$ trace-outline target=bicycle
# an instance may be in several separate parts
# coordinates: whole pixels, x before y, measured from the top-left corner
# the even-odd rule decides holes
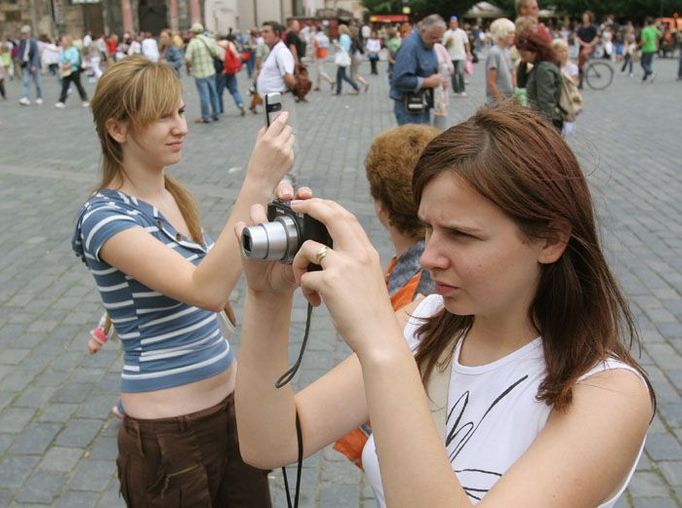
[[[607,62],[603,60],[589,59],[587,63],[584,66],[583,74],[584,80],[591,89],[599,91],[606,89],[612,83],[614,75],[614,71],[611,65]]]

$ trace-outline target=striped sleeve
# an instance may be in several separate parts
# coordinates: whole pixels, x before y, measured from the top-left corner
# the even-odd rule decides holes
[[[120,232],[135,227],[141,227],[134,215],[119,207],[112,204],[102,204],[104,205],[94,207],[84,214],[82,218],[80,230],[80,238],[85,257],[102,261],[99,257],[100,250],[108,239]]]

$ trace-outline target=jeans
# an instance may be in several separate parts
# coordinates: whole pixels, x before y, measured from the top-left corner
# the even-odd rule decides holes
[[[253,72],[255,67],[256,60],[256,56],[255,51],[251,51],[250,54],[249,58],[246,62],[247,75],[249,80],[251,80],[253,76]]]
[[[199,94],[201,110],[201,115],[204,122],[209,122],[212,116],[213,120],[218,120],[219,110],[219,106],[218,95],[216,91],[215,75],[204,78],[195,78],[196,87]],[[212,114],[208,111],[211,110]]]
[[[23,68],[23,97],[28,99],[30,96],[29,81],[32,76],[36,89],[36,98],[42,99],[41,78],[40,69],[36,67],[35,72],[31,72],[30,66],[26,66],[28,67]]]
[[[338,66],[337,67],[336,92],[337,95],[341,93],[342,81],[346,81],[357,91],[359,91],[359,87],[346,73],[346,67]]]
[[[236,105],[240,109],[244,107],[242,98],[237,87],[237,79],[236,74],[228,75],[220,73],[216,75],[216,90],[218,97],[219,111],[220,115],[224,113],[224,107],[223,96],[224,90],[226,87],[232,96]]]
[[[628,53],[624,55],[623,65],[621,69],[621,72],[625,72],[626,69],[629,65],[629,73],[632,74],[633,70],[633,65],[632,56]]]
[[[371,74],[376,75],[378,75],[377,64],[379,60],[379,58],[378,54],[374,53],[369,53],[368,57],[370,62],[371,68]]]
[[[81,83],[79,71],[73,71],[69,76],[62,78],[62,86],[60,95],[59,102],[64,103],[66,102],[68,91],[72,82],[73,82],[77,89],[79,94],[82,101],[87,101],[88,99],[86,92]]]
[[[406,111],[401,100],[394,100],[394,112],[398,125],[413,124],[430,124],[430,109],[425,109],[421,114],[413,114]]]
[[[642,52],[641,57],[641,65],[644,71],[643,80],[646,80],[649,75],[653,74],[653,70],[652,65],[655,52]]]
[[[682,80],[682,48],[681,46],[679,50],[680,54],[679,56],[678,73],[677,78],[681,80]]]
[[[452,82],[453,92],[458,94],[465,92],[465,83],[464,74],[465,60],[453,60],[454,72],[452,76]]]

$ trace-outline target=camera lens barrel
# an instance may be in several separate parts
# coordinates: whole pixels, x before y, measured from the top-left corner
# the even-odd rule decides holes
[[[245,228],[242,233],[242,250],[245,257],[258,260],[272,260],[290,262],[298,251],[299,245],[299,235],[298,226],[293,218],[289,216],[283,215],[277,217],[272,221]]]

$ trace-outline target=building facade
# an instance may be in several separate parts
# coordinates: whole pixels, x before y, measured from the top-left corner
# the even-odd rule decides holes
[[[244,30],[260,25],[267,20],[283,21],[294,16],[311,18],[320,9],[343,9],[351,12],[361,20],[363,11],[361,0],[0,0],[0,37],[18,37],[21,25],[30,25],[35,35],[46,34],[53,38],[66,33],[79,37],[89,30],[93,35],[144,31],[157,35],[163,28],[170,28],[175,31],[186,31],[195,22],[200,22],[211,32],[225,34],[231,29]]]

